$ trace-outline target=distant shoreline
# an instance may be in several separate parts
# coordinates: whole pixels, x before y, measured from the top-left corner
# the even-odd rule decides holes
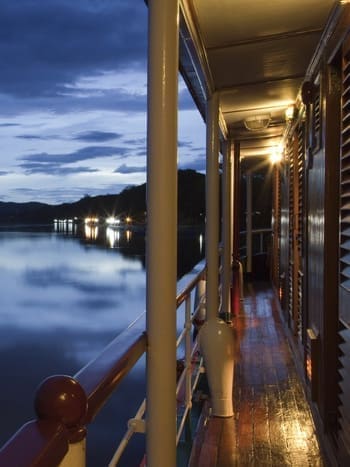
[[[31,229],[35,229],[37,230],[42,228],[54,230],[54,222],[48,223],[42,223],[28,222],[26,223],[0,223],[0,230],[14,230],[19,229],[24,230]],[[186,223],[186,224],[178,224],[178,230],[184,232],[182,231],[194,232],[192,231],[204,232],[205,228],[205,224],[191,224]],[[146,224],[140,224],[134,225],[130,224],[130,229],[141,231],[142,230],[146,231]]]

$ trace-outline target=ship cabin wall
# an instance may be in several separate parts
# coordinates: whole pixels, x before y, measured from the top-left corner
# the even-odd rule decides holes
[[[304,375],[305,384],[311,400],[315,418],[324,435],[330,454],[338,465],[349,465],[350,461],[350,247],[350,16],[347,8],[338,20],[302,88],[294,119],[289,125],[286,135],[284,161],[275,171],[273,195],[273,256],[272,280],[280,300],[282,314],[289,328],[294,348]]]

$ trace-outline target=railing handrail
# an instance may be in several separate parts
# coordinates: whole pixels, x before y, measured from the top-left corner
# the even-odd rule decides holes
[[[74,375],[74,379],[80,383],[86,394],[88,402],[88,409],[85,423],[90,423],[105,403],[115,388],[133,367],[146,350],[147,344],[146,331],[140,331],[140,324],[145,325],[142,319],[144,312],[136,321],[114,339],[95,359],[91,361]]]
[[[42,384],[37,392],[36,399],[39,391],[44,392],[50,379],[60,381],[73,387],[78,386],[82,394],[82,398],[78,401],[83,408],[86,404],[83,415],[75,413],[74,426],[77,433],[85,424],[90,423],[115,389],[144,353],[147,347],[147,334],[141,327],[143,314],[121,333],[93,360],[75,374],[74,378],[66,376],[55,376],[47,378]],[[38,419],[25,423],[7,442],[0,450],[0,465],[16,465],[16,467],[47,467],[51,465],[58,465],[64,458],[67,452],[69,443],[72,439],[72,419],[67,423],[66,417],[60,413],[52,416],[42,409],[42,403],[39,408],[36,400],[36,408]],[[205,266],[177,296],[176,300],[177,308],[182,304],[191,293],[205,273]],[[72,407],[67,407],[68,411]]]
[[[68,451],[69,441],[68,433],[63,424],[56,421],[36,420],[25,423],[2,448],[0,452],[0,466],[33,467],[45,467],[57,465],[62,461]]]
[[[267,228],[262,228],[252,229],[252,234],[267,233],[273,232],[271,227],[265,227]],[[240,235],[246,234],[248,232],[245,230],[239,231]]]
[[[206,266],[204,266],[186,287],[179,293],[178,294],[176,300],[176,305],[178,309],[185,300],[186,298],[192,291],[196,286],[199,280],[200,280],[204,277],[206,269]]]

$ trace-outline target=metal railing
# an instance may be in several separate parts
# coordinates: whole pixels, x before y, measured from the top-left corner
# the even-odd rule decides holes
[[[251,233],[252,233],[252,255],[262,254],[267,252],[271,238],[272,230],[271,228],[262,228],[258,229],[253,229]],[[247,248],[246,241],[247,231],[240,231],[240,245],[239,249],[240,253],[240,257],[243,258],[247,256]]]
[[[33,467],[65,466],[84,467],[86,462],[85,455],[86,427],[94,418],[120,383],[148,348],[143,314],[109,344],[98,357],[93,360],[72,377],[63,375],[52,376],[43,381],[36,393],[34,402],[37,418],[23,425],[0,450],[0,466]],[[178,380],[177,396],[184,384],[183,412],[178,422],[177,443],[180,438],[192,404],[192,395],[198,381],[201,368],[201,360],[197,365],[193,365],[193,356],[196,350],[196,342],[192,342],[192,322],[200,305],[191,313],[192,293],[205,273],[205,267],[197,273],[193,279],[177,296],[177,308],[185,303],[185,321],[184,328],[177,340],[178,347],[184,340],[185,346],[184,368]],[[135,432],[145,432],[145,426],[143,418],[147,402],[143,400],[134,418],[129,421],[127,430],[110,462],[111,467],[117,464],[130,439]]]

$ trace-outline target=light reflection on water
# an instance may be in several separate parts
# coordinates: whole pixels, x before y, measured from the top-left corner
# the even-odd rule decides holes
[[[93,233],[85,229],[85,235],[81,235],[74,224],[59,232],[0,231],[0,263],[1,285],[0,332],[0,373],[5,376],[0,387],[0,397],[3,407],[0,428],[0,446],[24,423],[35,416],[32,409],[33,395],[38,384],[46,377],[53,374],[73,374],[101,351],[115,336],[129,325],[145,308],[144,236],[136,232],[98,229]],[[133,371],[110,402],[88,431],[93,435],[93,444],[88,442],[90,466],[106,465],[111,452],[111,440],[115,444],[125,430],[127,420],[135,413],[144,393],[144,371],[142,361]],[[180,274],[191,269],[200,258],[198,238],[186,237],[180,241],[180,257],[184,258],[179,267]],[[138,459],[138,449],[129,449],[124,465],[134,465]],[[139,447],[143,445],[143,437],[133,442]],[[189,246],[187,255],[182,255],[185,245]],[[115,429],[111,433],[110,422]]]
[[[94,226],[86,225],[84,226],[85,234],[86,239],[95,240],[98,238],[98,230],[99,230],[98,226]]]

